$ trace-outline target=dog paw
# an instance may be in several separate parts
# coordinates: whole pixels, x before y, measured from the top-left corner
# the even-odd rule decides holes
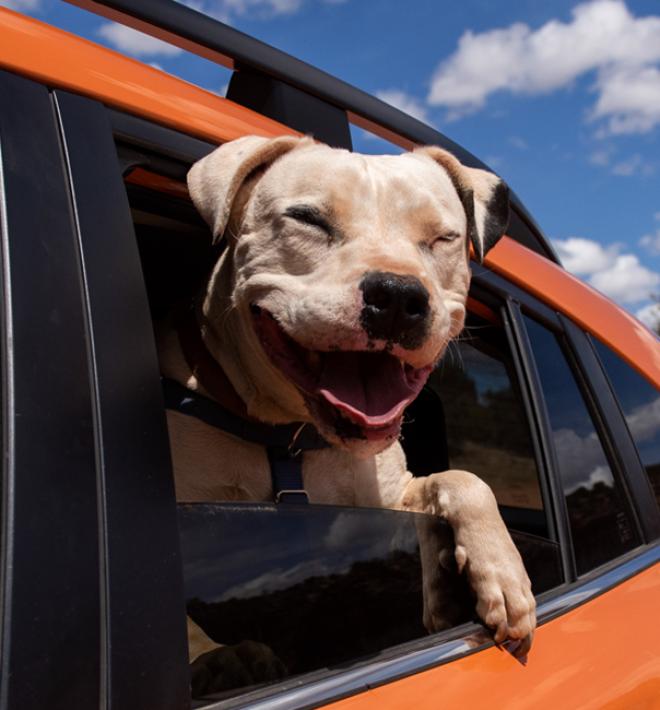
[[[494,639],[499,644],[509,639],[520,642],[512,645],[512,653],[519,658],[526,656],[531,646],[536,622],[536,603],[531,590],[531,584],[517,549],[505,529],[500,534],[490,537],[490,541],[463,541],[458,534],[455,555],[459,571],[465,571],[469,583],[477,598],[476,612],[485,624],[494,631]]]
[[[201,655],[190,664],[192,697],[196,698],[223,691],[247,686],[276,681],[286,677],[287,671],[283,663],[267,645],[261,643],[247,640],[232,646],[222,646]]]

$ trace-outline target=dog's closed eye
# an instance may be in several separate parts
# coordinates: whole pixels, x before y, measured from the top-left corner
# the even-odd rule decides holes
[[[457,239],[461,236],[458,232],[451,231],[447,232],[441,231],[428,241],[421,242],[419,246],[424,250],[432,252],[435,248],[443,243],[451,242]]]
[[[446,241],[453,241],[461,236],[456,232],[445,232],[447,233],[438,234],[435,238],[431,244],[433,247],[436,243]]]
[[[293,205],[287,208],[283,213],[285,217],[288,217],[300,223],[319,228],[331,236],[333,235],[333,229],[330,223],[320,210],[315,206],[301,204],[303,205]]]

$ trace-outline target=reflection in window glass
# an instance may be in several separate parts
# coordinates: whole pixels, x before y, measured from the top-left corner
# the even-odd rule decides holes
[[[564,355],[555,336],[533,320],[525,318],[529,336],[534,353],[552,430],[559,469],[565,495],[575,554],[578,574],[582,574],[636,546],[640,542],[622,493],[614,478],[588,410]]]
[[[380,653],[385,649],[473,619],[475,603],[464,576],[460,576],[454,562],[452,529],[441,518],[399,511],[314,505],[227,503],[178,504],[178,516],[187,614],[205,635],[223,646],[193,660],[191,670],[193,697],[218,701],[254,686],[321,669],[342,666]],[[537,594],[562,583],[558,543],[522,533],[511,534],[522,557]],[[433,609],[433,629],[425,626],[430,619],[424,608]]]
[[[660,392],[651,384],[604,345],[594,339],[596,348],[611,382],[644,466],[646,470],[655,493],[656,499],[660,505]]]
[[[508,527],[547,537],[547,528],[530,431],[507,342],[501,326],[492,325],[472,316],[465,336],[453,344],[432,376],[420,400],[408,413],[418,422],[427,421],[434,431],[425,432],[426,448],[430,441],[436,452],[444,448],[445,465],[429,466],[423,473],[453,468],[470,470],[490,485],[494,492]],[[415,463],[424,449],[424,441],[416,441],[410,446],[409,433],[405,428],[403,440],[411,470],[416,473]],[[425,411],[420,414],[417,410],[423,407]]]

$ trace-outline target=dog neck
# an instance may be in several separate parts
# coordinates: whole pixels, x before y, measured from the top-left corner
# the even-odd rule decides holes
[[[204,343],[196,316],[194,307],[190,306],[177,320],[176,326],[180,347],[186,362],[190,371],[204,391],[208,393],[210,397],[235,415],[248,419],[252,419],[249,415],[245,404],[235,389],[221,366],[213,357]]]

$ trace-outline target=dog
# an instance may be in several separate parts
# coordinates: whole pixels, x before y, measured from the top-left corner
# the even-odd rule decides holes
[[[409,471],[398,439],[403,413],[418,394],[450,342],[463,329],[470,276],[470,245],[480,261],[506,230],[509,206],[507,186],[491,172],[467,167],[440,147],[424,147],[396,156],[367,156],[329,147],[306,137],[283,136],[274,138],[247,136],[223,145],[191,167],[187,180],[191,199],[210,228],[215,241],[227,240],[185,329],[170,321],[157,334],[162,375],[252,421],[278,426],[313,427],[327,444],[300,455],[305,492],[313,503],[390,508],[427,513],[447,519],[453,529],[457,567],[464,570],[476,598],[476,611],[498,641],[521,639],[520,654],[528,652],[536,623],[534,597],[522,561],[500,516],[494,495],[486,484],[468,471],[450,470],[415,479]],[[274,499],[272,465],[264,445],[235,436],[181,411],[167,410],[177,499],[184,501],[268,501]],[[216,646],[189,620],[190,661]],[[425,597],[424,621],[431,631],[443,627],[442,619],[434,618],[433,600]],[[433,588],[434,561],[422,553],[425,590]],[[191,347],[186,328],[199,340]]]

